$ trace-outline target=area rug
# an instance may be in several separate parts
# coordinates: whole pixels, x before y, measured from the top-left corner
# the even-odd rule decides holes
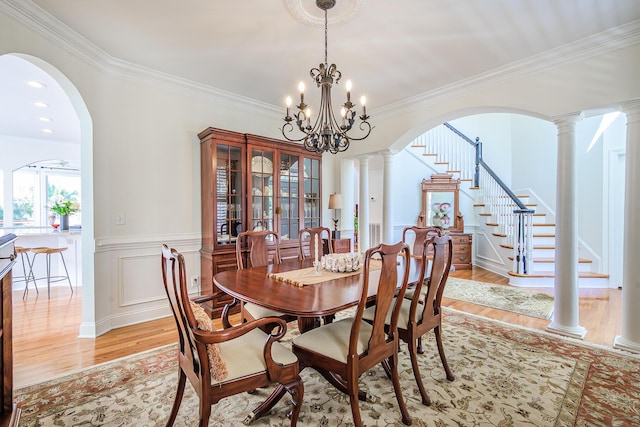
[[[415,426],[640,426],[640,357],[506,324],[488,319],[446,309],[443,329],[445,353],[456,378],[453,382],[447,381],[438,357],[432,332],[425,337],[426,351],[419,358],[425,384],[433,404],[428,407],[421,404],[405,345],[400,356],[400,378],[405,398]],[[163,426],[169,413],[177,380],[176,349],[173,345],[98,366],[67,376],[19,389],[15,392],[15,399],[22,402],[22,426]],[[315,371],[306,368],[302,373],[305,388],[299,426],[353,426],[348,398],[334,389]],[[361,377],[360,386],[379,398],[375,403],[359,402],[365,426],[402,426],[401,418],[390,383],[382,368],[377,367]],[[226,399],[213,406],[209,426],[235,426],[270,393],[272,389],[261,389],[253,394],[244,393]],[[197,426],[197,400],[193,390],[188,384],[175,426]],[[253,422],[254,426],[289,426],[286,416],[290,402],[283,398],[270,414]],[[298,332],[292,322],[286,340],[290,341]]]
[[[507,285],[498,285],[477,281],[453,277],[449,277],[445,289],[443,296],[449,298],[530,316],[545,319],[550,319],[553,312],[554,302],[553,296],[548,294],[529,289],[525,289]]]

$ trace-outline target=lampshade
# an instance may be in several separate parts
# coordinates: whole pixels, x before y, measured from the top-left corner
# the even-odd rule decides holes
[[[341,194],[337,194],[335,193],[330,195],[328,206],[329,209],[342,209],[343,207],[343,203]]]

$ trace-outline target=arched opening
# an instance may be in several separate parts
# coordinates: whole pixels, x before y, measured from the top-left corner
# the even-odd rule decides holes
[[[59,124],[61,129],[71,124],[69,133],[62,131],[50,143],[51,148],[45,148],[47,139],[38,136],[41,127],[35,128],[40,123],[24,121],[24,116],[12,119],[8,118],[9,113],[18,112],[18,105],[33,101],[16,91],[13,97],[5,96],[0,104],[5,117],[21,126],[4,126],[15,130],[1,136],[0,141],[4,146],[4,154],[1,166],[3,177],[3,206],[11,205],[8,211],[13,211],[12,193],[13,189],[13,179],[6,177],[19,167],[39,161],[57,159],[56,146],[76,144],[78,149],[70,150],[66,147],[65,153],[80,165],[80,184],[82,196],[81,252],[82,320],[79,326],[79,337],[95,337],[94,269],[93,244],[94,240],[93,223],[93,159],[92,121],[85,103],[76,87],[62,72],[52,65],[34,56],[16,53],[0,55],[0,85],[6,84],[16,88],[26,86],[29,73],[23,73],[27,70],[47,81],[55,93],[54,95],[65,107],[55,111],[60,115],[49,119]],[[8,145],[16,142],[32,144],[29,149],[23,150],[11,149]],[[15,67],[21,68],[17,74]],[[70,159],[58,159],[64,162]],[[10,76],[15,80],[9,82]],[[45,113],[41,117],[49,117]]]

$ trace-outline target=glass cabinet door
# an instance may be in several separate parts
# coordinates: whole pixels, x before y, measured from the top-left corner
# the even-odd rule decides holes
[[[304,161],[303,182],[304,190],[304,226],[308,228],[320,226],[321,222],[320,205],[320,161],[317,159],[305,158]]]
[[[242,149],[239,147],[219,144],[216,148],[216,210],[215,214],[216,222],[216,240],[218,245],[229,244],[235,244],[236,237],[242,230],[242,175]]]
[[[252,149],[250,159],[250,187],[251,194],[250,198],[251,202],[251,220],[248,228],[255,231],[268,230],[278,231],[274,227],[273,219],[274,207],[274,170],[273,166],[274,156],[274,152],[257,149]]]
[[[280,236],[281,240],[293,239],[297,240],[300,227],[300,193],[299,162],[300,156],[286,153],[280,153],[280,177],[279,200],[281,209],[280,224]]]

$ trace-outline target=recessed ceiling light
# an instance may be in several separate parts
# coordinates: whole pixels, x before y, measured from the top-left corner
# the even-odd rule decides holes
[[[43,102],[35,102],[34,105],[38,107],[43,108],[49,107],[49,105]]]
[[[47,117],[40,117],[39,120],[45,122],[52,122],[53,120],[51,118]]]
[[[55,132],[51,129],[46,128],[42,130],[44,133],[53,133]]]
[[[37,88],[45,88],[46,86],[45,84],[38,81],[28,81],[27,84],[32,87]]]

